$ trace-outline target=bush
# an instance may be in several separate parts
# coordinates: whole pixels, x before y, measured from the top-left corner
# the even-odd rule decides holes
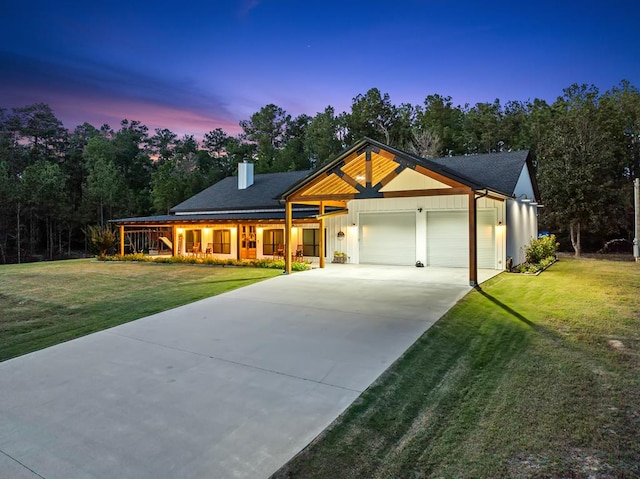
[[[141,253],[134,254],[106,256],[98,259],[105,261],[122,261],[143,262],[173,264],[192,264],[218,266],[225,266],[248,267],[276,269],[285,269],[285,261],[269,259],[244,260],[215,258],[203,258],[192,256],[149,256]],[[302,271],[310,269],[310,263],[304,262],[292,262],[292,271]]]
[[[116,241],[116,235],[114,230],[109,226],[102,226],[98,225],[96,226],[89,226],[84,231],[93,252],[97,254],[100,260],[104,260],[106,256],[107,251],[115,245]]]
[[[545,235],[531,240],[530,244],[525,249],[525,259],[527,263],[537,264],[549,257],[555,258],[556,253],[559,245],[556,241],[556,237],[553,235]]]
[[[517,266],[517,271],[521,273],[535,273],[545,268],[551,264],[556,260],[556,254],[559,243],[557,243],[555,235],[545,235],[531,240],[529,245],[525,247],[525,262]]]

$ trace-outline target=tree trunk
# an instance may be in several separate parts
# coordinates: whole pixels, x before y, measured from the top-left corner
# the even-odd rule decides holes
[[[581,232],[580,222],[570,222],[570,237],[573,249],[574,249],[576,259],[579,258],[581,254],[581,247],[580,238]]]
[[[29,221],[30,222],[29,229],[29,252],[31,257],[33,257],[34,253],[34,241],[35,243],[34,234],[34,225],[33,212],[33,208],[30,208]]]
[[[17,263],[20,264],[21,262],[21,234],[20,211],[20,204],[18,201],[17,206],[17,212],[16,216],[17,222],[16,238],[17,256]]]

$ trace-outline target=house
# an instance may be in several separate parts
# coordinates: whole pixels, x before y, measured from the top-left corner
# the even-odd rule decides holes
[[[346,253],[351,263],[440,266],[469,268],[470,285],[477,284],[477,268],[505,270],[507,258],[512,258],[514,265],[524,261],[524,246],[537,235],[537,212],[539,195],[529,151],[522,151],[427,159],[404,152],[364,137],[319,170],[254,175],[252,163],[240,163],[237,177],[226,178],[171,209],[169,215],[114,220],[120,227],[120,251],[124,254],[126,238],[130,249],[136,249],[137,242],[152,253],[185,254],[207,254],[222,258],[249,259],[284,255],[288,272],[295,254],[317,260],[320,266],[337,251]]]

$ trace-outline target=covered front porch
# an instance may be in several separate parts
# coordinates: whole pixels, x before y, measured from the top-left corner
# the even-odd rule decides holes
[[[233,221],[187,220],[174,216],[162,223],[153,218],[133,218],[129,221],[122,220],[118,223],[119,255],[140,253],[155,256],[191,256],[207,258],[247,260],[266,259],[281,260],[285,258],[286,250],[285,244],[286,238],[284,221],[273,220],[232,222]],[[291,253],[290,261],[320,261],[320,237],[317,219],[297,219],[290,229]]]

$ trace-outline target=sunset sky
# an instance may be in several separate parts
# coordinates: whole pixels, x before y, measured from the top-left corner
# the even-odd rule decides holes
[[[123,118],[141,121],[151,129],[161,127],[198,136],[219,126],[233,135],[239,131],[238,122],[272,102],[293,115],[305,113],[312,115],[332,104],[338,112],[348,110],[354,97],[374,86],[389,94],[393,103],[421,104],[429,93],[451,96],[455,104],[542,98],[552,103],[570,83],[593,83],[604,92],[625,79],[640,88],[640,2],[636,0],[481,1],[231,0],[178,2],[169,0],[92,2],[88,1],[0,1],[0,107],[9,108],[47,102],[69,130],[82,122],[117,127]]]

